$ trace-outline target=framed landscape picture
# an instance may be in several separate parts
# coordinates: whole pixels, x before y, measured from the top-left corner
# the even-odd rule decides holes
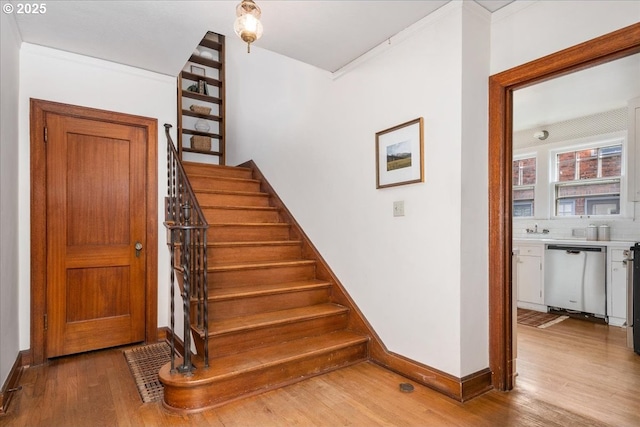
[[[191,65],[190,69],[192,74],[194,74],[200,76],[205,76],[206,71],[205,68],[196,66],[195,65]]]
[[[376,189],[420,182],[423,182],[423,117],[416,119],[376,133]]]

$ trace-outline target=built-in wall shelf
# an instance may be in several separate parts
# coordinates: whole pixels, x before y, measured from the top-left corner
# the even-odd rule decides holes
[[[210,103],[221,104],[222,103],[222,99],[208,95],[190,91],[186,90],[182,90],[182,96],[188,98],[197,99],[206,102]]]
[[[219,134],[217,134],[188,129],[183,129],[183,133],[185,134],[203,136],[219,139],[223,136]]]
[[[225,164],[225,89],[224,66],[225,60],[224,51],[225,41],[224,36],[208,31],[193,52],[177,79],[178,93],[177,142],[179,155],[183,160],[195,162]]]
[[[201,57],[201,56],[192,55],[189,60],[189,62],[198,63],[196,64],[204,65],[208,67],[219,69],[222,68],[222,63],[219,61],[214,60]]]
[[[197,113],[193,111],[189,110],[183,110],[182,113],[183,115],[193,117],[216,121],[221,121],[222,119],[220,116],[208,115],[200,113]]]
[[[183,71],[182,74],[182,78],[185,80],[190,80],[194,82],[198,82],[199,80],[203,80],[209,85],[219,87],[223,84],[218,80],[214,78],[205,76],[198,75],[190,72]]]

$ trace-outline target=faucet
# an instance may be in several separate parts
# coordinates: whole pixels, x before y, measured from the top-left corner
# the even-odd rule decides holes
[[[534,229],[526,228],[526,233],[531,234],[547,234],[549,233],[549,229],[542,229],[542,231],[540,233],[538,230],[538,223],[534,224]]]

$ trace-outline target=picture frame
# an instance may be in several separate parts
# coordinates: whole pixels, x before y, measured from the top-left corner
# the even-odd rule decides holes
[[[424,181],[423,128],[423,117],[415,119],[376,133],[375,149],[376,155],[376,185],[377,189],[422,182]]]
[[[193,65],[191,65],[190,68],[191,73],[200,76],[205,76],[206,71],[205,68]]]

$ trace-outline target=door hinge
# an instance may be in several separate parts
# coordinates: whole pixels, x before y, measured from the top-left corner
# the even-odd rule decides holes
[[[45,331],[48,330],[48,315],[46,314],[44,314],[44,329]]]
[[[48,142],[48,132],[47,127],[44,127],[44,141],[45,143]]]

